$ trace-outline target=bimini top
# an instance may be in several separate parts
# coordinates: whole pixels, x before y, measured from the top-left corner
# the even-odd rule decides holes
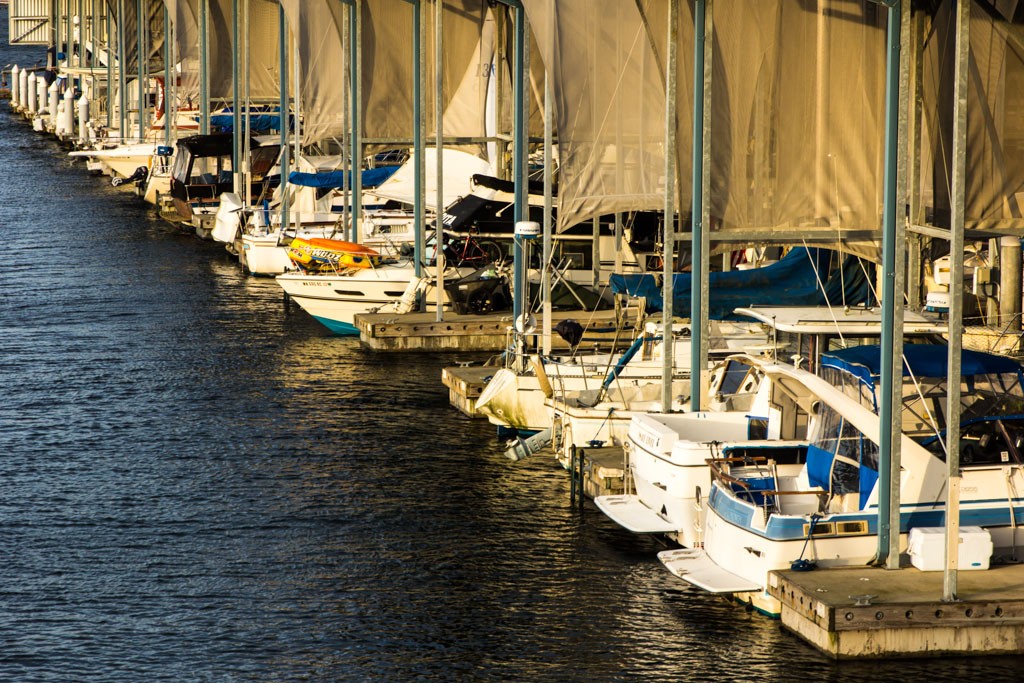
[[[822,368],[830,367],[852,374],[868,385],[876,384],[875,379],[880,376],[881,356],[879,345],[863,345],[822,354],[821,363]],[[919,378],[947,376],[949,347],[936,344],[905,344],[904,352],[903,376],[912,375]],[[961,358],[961,374],[965,377],[990,374],[1019,373],[1022,368],[1018,362],[1008,357],[963,348]]]

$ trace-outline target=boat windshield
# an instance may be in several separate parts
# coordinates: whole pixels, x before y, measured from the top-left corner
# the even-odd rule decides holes
[[[961,375],[961,425],[986,417],[998,417],[1024,414],[1024,388],[1021,383],[1022,375],[1018,369],[985,371]],[[901,404],[903,431],[916,440],[923,441],[945,431],[949,384],[947,376],[916,376],[906,372],[903,377]],[[821,376],[846,394],[877,414],[881,398],[881,387],[874,375],[867,382],[864,376],[848,372],[841,367],[822,367]]]

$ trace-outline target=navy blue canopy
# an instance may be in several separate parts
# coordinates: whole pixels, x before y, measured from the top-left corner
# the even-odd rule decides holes
[[[289,183],[300,186],[317,188],[321,189],[351,187],[350,173],[344,169],[330,172],[312,173],[292,172],[289,176]],[[361,175],[363,188],[369,188],[377,187],[391,176],[401,167],[397,166],[383,166],[362,171]]]
[[[804,306],[857,304],[871,302],[870,286],[855,257],[847,257],[838,268],[841,255],[831,250],[801,247],[793,249],[776,263],[759,269],[709,273],[709,318],[715,320],[732,320],[743,319],[732,312],[737,308],[757,305]],[[648,311],[662,310],[662,288],[653,274],[638,275],[611,275],[613,292],[645,298]],[[673,313],[680,317],[690,317],[690,300],[693,276],[689,273],[676,273],[674,280]],[[819,285],[819,277],[825,290]]]
[[[865,384],[873,386],[881,371],[881,354],[879,345],[863,345],[822,354],[821,367],[832,367],[858,377]],[[948,372],[948,346],[936,344],[905,344],[904,350],[903,376],[928,377],[945,377]],[[1008,357],[963,348],[961,358],[962,376],[966,377],[989,374],[1016,373],[1021,370],[1020,363]]]

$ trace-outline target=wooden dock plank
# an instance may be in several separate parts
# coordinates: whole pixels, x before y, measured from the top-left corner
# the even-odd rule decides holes
[[[511,338],[512,316],[508,313],[485,315],[461,315],[445,312],[444,322],[437,322],[435,312],[403,314],[359,314],[355,316],[355,324],[360,334],[361,344],[370,349],[385,352],[412,351],[501,351],[509,346]],[[631,341],[631,329],[636,320],[633,314],[624,317],[621,329],[617,329],[615,310],[593,312],[577,311],[558,311],[553,313],[553,321],[574,320],[585,328],[581,347],[605,349],[627,347]],[[552,337],[553,350],[566,350],[570,348],[565,340],[555,333]],[[527,337],[528,346],[535,349],[540,342],[540,335],[535,333]]]

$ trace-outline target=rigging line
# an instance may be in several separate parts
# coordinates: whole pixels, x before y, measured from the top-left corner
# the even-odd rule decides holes
[[[807,246],[805,238],[802,242],[806,252],[818,285],[824,296],[826,305],[835,327],[841,343],[845,349],[847,345],[831,303],[829,299],[817,268],[817,265],[811,257],[809,248]]]
[[[907,368],[908,375],[913,383],[918,396],[924,409],[930,425],[945,454],[948,458],[948,451],[947,446],[933,412],[927,402],[919,381],[915,375],[909,363],[907,363],[905,354],[902,354],[903,365]]]

